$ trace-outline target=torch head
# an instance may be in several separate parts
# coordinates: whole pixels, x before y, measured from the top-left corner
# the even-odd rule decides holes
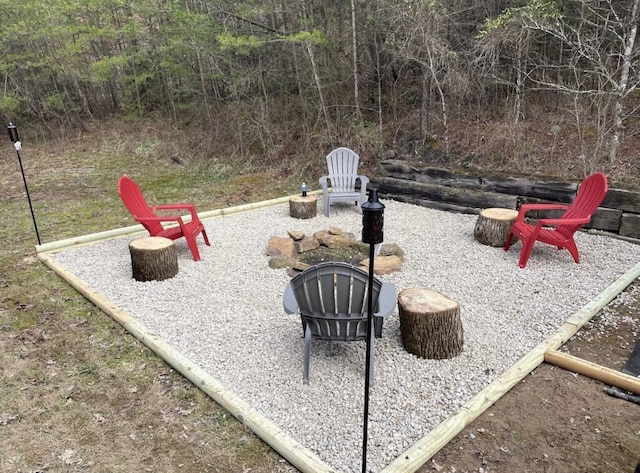
[[[13,143],[19,142],[20,140],[18,132],[17,127],[11,123],[9,123],[8,127],[7,127],[10,139]]]

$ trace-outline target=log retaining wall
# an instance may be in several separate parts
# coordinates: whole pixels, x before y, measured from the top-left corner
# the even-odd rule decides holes
[[[477,214],[484,208],[495,207],[517,209],[522,203],[545,202],[571,203],[575,196],[580,182],[571,183],[554,181],[540,181],[525,177],[483,177],[475,175],[455,172],[394,159],[383,161],[381,165],[381,177],[371,178],[371,185],[377,187],[380,195],[397,200],[442,210]],[[601,231],[625,238],[640,241],[640,193],[619,189],[609,188],[606,197],[594,215],[590,224],[584,227],[597,232]],[[541,212],[539,216],[551,218],[558,216],[558,212]]]

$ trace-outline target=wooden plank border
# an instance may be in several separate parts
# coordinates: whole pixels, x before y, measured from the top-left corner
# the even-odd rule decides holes
[[[99,242],[105,240],[138,234],[146,234],[146,231],[142,225],[134,225],[110,230],[67,239],[42,244],[36,246],[36,253],[43,253],[60,250],[75,246],[80,246]],[[254,210],[284,203],[288,203],[290,196],[289,196],[237,206],[202,212],[198,213],[199,218],[204,221],[223,216]],[[309,191],[309,195],[321,194],[322,190]],[[184,221],[189,221],[190,217],[187,214]]]

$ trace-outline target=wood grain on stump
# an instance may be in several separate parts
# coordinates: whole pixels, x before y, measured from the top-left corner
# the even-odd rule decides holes
[[[174,244],[172,240],[162,237],[146,237],[134,240],[129,243],[129,248],[131,257],[133,277],[138,281],[164,280],[175,276],[178,272],[178,262]]]
[[[509,230],[515,221],[518,215],[517,211],[512,209],[496,208],[488,208],[481,211],[476,222],[474,230],[474,236],[476,240],[483,244],[498,247],[504,246]]]
[[[459,304],[440,293],[423,288],[410,288],[402,291],[398,297],[398,304],[401,336],[404,347],[409,352],[421,358],[438,359],[452,358],[460,354],[463,348],[463,329],[460,314]]]
[[[290,215],[292,217],[302,219],[307,219],[315,217],[317,213],[317,197],[314,195],[309,195],[305,196],[297,195],[298,196],[293,196],[289,199]]]

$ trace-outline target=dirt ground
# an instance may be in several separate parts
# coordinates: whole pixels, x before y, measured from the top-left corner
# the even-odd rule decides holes
[[[419,472],[493,472],[497,473],[518,472],[633,472],[640,460],[640,405],[608,395],[603,383],[549,364],[543,363],[471,424],[421,468]],[[640,342],[640,284],[636,280],[622,295],[615,299],[563,346],[561,350],[580,358],[617,371],[622,370],[636,344]]]

